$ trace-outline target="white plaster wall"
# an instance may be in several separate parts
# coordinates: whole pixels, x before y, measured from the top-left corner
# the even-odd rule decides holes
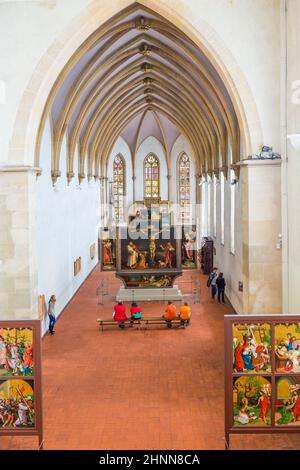
[[[226,282],[226,294],[235,310],[239,313],[243,313],[242,309],[243,293],[238,291],[238,285],[239,281],[243,281],[243,265],[242,267],[243,253],[242,226],[242,194],[240,182],[235,185],[235,254],[232,254],[230,248],[230,213],[231,209],[230,204],[230,178],[225,180],[225,203],[224,246],[221,242],[221,184],[217,184],[217,238],[213,237],[216,250],[216,254],[214,263],[224,275]]]
[[[283,236],[284,272],[284,284],[283,288],[284,304],[284,313],[299,314],[300,310],[300,297],[299,293],[300,277],[300,189],[299,181],[300,169],[300,149],[295,145],[297,138],[287,139],[287,135],[300,134],[300,33],[300,4],[299,0],[287,0],[287,11],[286,18],[283,19],[286,28],[287,48],[287,69],[283,71],[283,83],[287,85],[282,88],[283,97],[283,101],[287,106],[287,119],[285,123],[283,114],[282,138],[283,144],[282,153],[287,160],[284,159],[282,167],[282,188],[283,216],[284,220],[282,232]]]
[[[190,24],[213,45],[212,29],[224,44],[224,50],[216,50],[221,55],[226,53],[226,48],[230,51],[244,76],[249,84],[257,106],[262,125],[264,142],[279,148],[279,108],[280,74],[279,63],[280,57],[279,42],[280,38],[279,29],[279,0],[213,0],[183,0],[174,2],[173,0],[161,0],[153,4]],[[86,0],[38,0],[36,1],[14,1],[0,3],[0,38],[2,46],[0,65],[0,80],[4,80],[7,90],[6,104],[0,106],[1,149],[0,159],[6,161],[9,141],[11,137],[15,118],[21,97],[36,66],[53,42],[79,15],[85,13],[93,2]],[[106,19],[108,12],[115,13],[114,9],[128,6],[131,2],[127,0],[115,2],[99,1],[98,14]],[[23,157],[29,164],[32,157],[24,153]],[[87,34],[93,32],[97,25],[91,22],[91,29]],[[254,105],[250,102],[243,105],[247,107]],[[151,7],[152,2],[143,2]]]
[[[171,166],[170,191],[170,199],[172,203],[179,203],[179,199],[178,172],[178,158],[181,153],[184,152],[190,157],[191,167],[191,183],[190,181],[191,189],[191,202],[196,204],[196,186],[195,171],[194,156],[191,145],[186,138],[181,134],[175,141],[171,150]]]
[[[1,130],[0,139],[0,162],[6,160],[9,141],[20,100],[27,84],[30,79],[34,69],[45,52],[58,35],[87,4],[87,0],[44,0],[40,1],[12,1],[0,2],[0,39],[1,47],[0,70],[0,80],[4,81],[6,89],[6,100],[4,104],[0,103],[0,126]]]
[[[211,215],[210,219],[211,235],[214,241],[214,246],[216,250],[216,254],[214,258],[214,264],[224,275],[226,282],[226,294],[237,313],[243,313],[242,308],[243,293],[238,291],[238,282],[243,280],[243,268],[242,264],[243,258],[242,221],[242,192],[240,182],[235,187],[235,254],[232,254],[230,248],[230,196],[230,176],[225,181],[224,201],[225,217],[224,233],[225,237],[224,244],[221,244],[221,183],[217,184],[216,198],[217,200],[217,230],[216,237],[213,236],[213,209],[214,205],[213,194],[213,181],[211,184]]]
[[[164,150],[160,142],[153,136],[149,136],[143,141],[137,150],[135,157],[135,199],[138,201],[142,201],[144,198],[144,178],[143,163],[145,158],[149,153],[153,153],[159,158],[160,164],[160,196],[162,200],[168,200],[168,184],[167,173],[168,175],[166,159]]]
[[[56,315],[60,313],[87,276],[96,265],[98,259],[97,252],[94,261],[90,259],[90,247],[94,242],[97,248],[97,228],[98,220],[97,213],[99,202],[99,182],[90,182],[86,180],[79,186],[76,175],[68,187],[66,177],[66,143],[64,138],[61,154],[61,167],[62,177],[58,181],[55,188],[53,188],[51,178],[51,141],[49,124],[47,123],[42,141],[41,152],[41,165],[44,171],[37,181],[37,253],[38,293],[46,295],[46,301],[53,294],[57,296]],[[73,263],[80,255],[82,259],[82,271],[74,277]],[[78,155],[76,151],[74,168],[75,176],[78,168]],[[47,327],[48,320],[46,316],[43,323],[43,332]]]
[[[129,208],[133,203],[133,194],[132,165],[131,152],[129,147],[126,141],[120,136],[116,141],[112,150],[108,163],[107,174],[109,181],[113,181],[113,162],[116,155],[120,154],[124,157],[126,164],[126,207]]]

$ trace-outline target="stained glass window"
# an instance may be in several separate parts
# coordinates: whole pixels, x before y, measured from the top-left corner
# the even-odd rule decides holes
[[[124,201],[126,185],[126,180],[125,175],[126,165],[124,159],[121,155],[117,155],[114,160],[113,167],[113,187],[114,203],[114,207],[115,217],[117,221],[123,220],[124,216]]]
[[[158,198],[160,193],[159,180],[159,160],[154,154],[150,154],[145,158],[144,167],[144,178],[145,184],[144,193],[146,198]]]
[[[179,201],[181,213],[183,218],[189,218],[190,208],[190,192],[191,194],[190,187],[190,158],[184,152],[180,157],[178,162],[179,176]]]

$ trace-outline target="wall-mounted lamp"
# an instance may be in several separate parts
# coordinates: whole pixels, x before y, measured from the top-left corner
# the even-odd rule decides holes
[[[300,151],[300,134],[291,134],[287,135],[287,138],[290,142],[293,148],[298,152]]]

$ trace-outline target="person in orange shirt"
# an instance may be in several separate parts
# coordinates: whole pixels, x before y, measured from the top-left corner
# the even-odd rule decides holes
[[[165,308],[165,312],[163,316],[162,316],[165,320],[168,328],[171,328],[172,326],[172,320],[175,318],[176,314],[176,306],[171,302],[173,301],[168,301],[168,303],[166,307]]]
[[[191,316],[191,309],[187,302],[184,302],[184,306],[183,304],[180,308],[180,312],[179,317],[181,321],[181,326],[185,327],[186,324],[189,325]]]

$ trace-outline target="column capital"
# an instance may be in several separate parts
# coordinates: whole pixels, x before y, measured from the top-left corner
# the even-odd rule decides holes
[[[67,179],[68,185],[71,181],[73,177],[74,178],[75,175],[73,171],[69,171],[68,173],[67,171]]]
[[[227,165],[223,165],[220,170],[221,170],[221,171],[226,179],[227,179],[228,173],[228,167]]]
[[[218,180],[220,176],[220,170],[221,169],[217,168],[213,170],[213,173]]]
[[[234,172],[235,177],[238,181],[239,180],[240,172],[240,170],[241,166],[235,163],[233,165],[232,163],[230,167]]]
[[[55,185],[57,181],[57,180],[61,175],[61,171],[57,170],[52,170],[51,172],[51,176],[53,185]]]
[[[82,182],[85,178],[85,174],[83,173],[79,173],[78,176],[79,184],[83,183]]]

